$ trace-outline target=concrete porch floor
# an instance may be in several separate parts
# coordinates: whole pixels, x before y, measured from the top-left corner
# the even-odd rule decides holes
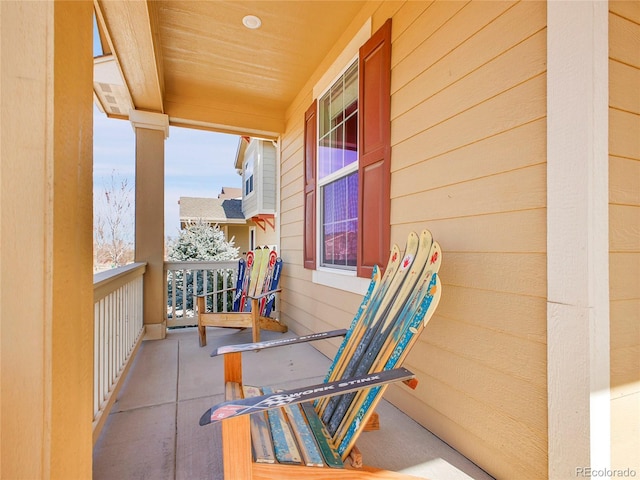
[[[93,479],[98,480],[148,479],[161,480],[223,479],[219,424],[200,427],[198,423],[200,417],[210,406],[223,401],[223,373],[222,358],[210,358],[210,352],[219,345],[251,342],[251,331],[208,328],[208,346],[203,348],[198,347],[197,331],[193,328],[170,331],[165,340],[143,342],[94,449],[93,458]],[[450,480],[467,479],[483,480],[492,478],[481,469],[384,400],[377,410],[380,415],[381,430],[363,433],[357,443],[366,464],[395,471],[400,471],[421,478]],[[284,389],[322,382],[330,360],[307,343],[243,354],[244,380],[247,385],[276,385]],[[264,331],[261,337],[266,340],[292,335]]]

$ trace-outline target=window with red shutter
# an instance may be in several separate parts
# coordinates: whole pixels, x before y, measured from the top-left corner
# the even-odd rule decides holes
[[[305,202],[304,267],[314,269],[318,266],[330,268],[357,271],[358,276],[369,277],[374,264],[385,265],[388,257],[390,236],[390,85],[391,19],[360,48],[359,60],[349,66],[336,82],[305,113],[305,157],[304,196]]]

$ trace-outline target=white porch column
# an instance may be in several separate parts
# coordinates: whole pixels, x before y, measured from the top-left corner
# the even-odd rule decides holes
[[[165,304],[165,286],[163,274],[164,254],[164,141],[168,136],[169,124],[167,115],[133,110],[128,114],[136,135],[135,214],[135,262],[147,262],[147,268],[144,278],[144,320],[146,332],[145,339],[162,339],[166,337]]]
[[[548,15],[547,46],[548,65],[547,80],[547,119],[548,137],[547,158],[548,218],[547,222],[548,274],[548,429],[549,479],[588,478],[587,469],[601,470],[610,467],[609,319],[608,176],[608,1],[553,1],[547,3]]]

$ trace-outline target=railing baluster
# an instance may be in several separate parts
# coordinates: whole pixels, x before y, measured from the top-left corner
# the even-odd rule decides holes
[[[94,442],[115,398],[112,394],[123,379],[123,372],[132,359],[132,354],[139,343],[144,330],[143,319],[143,276],[147,264],[134,264],[94,275],[94,386],[93,390],[94,426]]]
[[[164,269],[167,273],[165,287],[167,292],[167,299],[168,307],[165,319],[168,327],[185,326],[195,326],[197,322],[195,305],[199,287],[203,292],[212,293],[208,298],[207,306],[211,306],[213,311],[227,311],[233,306],[228,299],[228,292],[224,290],[229,286],[229,274],[233,280],[231,285],[235,287],[235,274],[238,264],[236,259],[229,261],[186,261],[182,262],[166,261]],[[177,302],[177,288],[181,290],[183,306]],[[184,279],[180,287],[176,279],[179,275]],[[192,284],[188,285],[187,278],[192,271]],[[187,295],[189,286],[193,288],[192,296]],[[193,306],[187,309],[187,304],[193,300]],[[172,298],[168,296],[169,287],[171,286]],[[220,278],[223,282],[220,288],[218,283]],[[182,308],[181,314],[177,315],[177,310]],[[198,280],[199,271],[202,275],[202,279]],[[217,306],[221,295],[223,301]]]

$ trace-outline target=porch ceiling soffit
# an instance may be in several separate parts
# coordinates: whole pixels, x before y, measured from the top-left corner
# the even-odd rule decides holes
[[[127,2],[108,0],[94,0],[100,10],[136,109],[165,113],[173,125],[274,139],[285,130],[286,111],[306,82],[365,3],[361,1],[269,1],[207,1],[189,2],[168,0]],[[262,18],[262,26],[255,31],[243,27],[242,18],[249,13]]]
[[[132,101],[135,109],[158,113],[166,113],[163,104],[163,94],[164,88],[161,56],[157,55],[158,47],[157,43],[159,39],[152,33],[157,22],[154,11],[146,1],[123,1],[95,0],[96,13],[106,30],[111,49],[117,59]]]

